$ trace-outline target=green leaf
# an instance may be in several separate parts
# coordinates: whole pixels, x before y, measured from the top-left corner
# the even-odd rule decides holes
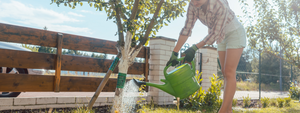
[[[150,39],[151,38],[148,38],[145,44],[145,46],[148,46]]]
[[[168,25],[165,21],[164,24],[165,26],[169,26]]]

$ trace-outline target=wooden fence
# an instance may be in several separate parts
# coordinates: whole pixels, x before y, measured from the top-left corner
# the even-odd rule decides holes
[[[69,34],[55,32],[11,25],[0,23],[0,41],[19,43],[37,45],[57,48],[57,54],[40,53],[23,51],[0,49],[0,67],[30,68],[37,69],[51,69],[56,71],[55,76],[51,75],[41,75],[19,74],[10,74],[0,73],[0,92],[28,92],[32,91],[37,92],[60,92],[58,91],[67,92],[95,92],[102,79],[99,77],[84,77],[64,76],[60,76],[61,70],[72,71],[99,72],[106,73],[113,60],[76,56],[66,55],[62,55],[62,49],[66,49],[77,50],[110,54],[117,54],[117,49],[115,48],[116,42],[93,38]],[[136,57],[145,58],[145,63],[135,63],[129,67],[128,74],[144,74],[147,81],[148,75],[148,68],[149,48],[145,46]],[[106,92],[114,92],[116,87],[117,79],[110,78],[103,90]],[[118,67],[115,68],[114,73],[118,73]]]

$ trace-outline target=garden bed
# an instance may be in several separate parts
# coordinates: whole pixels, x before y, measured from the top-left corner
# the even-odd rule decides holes
[[[261,108],[262,106],[259,100],[257,99],[252,99],[250,103],[249,107],[246,108]],[[243,107],[243,100],[237,100],[237,104],[236,107]]]

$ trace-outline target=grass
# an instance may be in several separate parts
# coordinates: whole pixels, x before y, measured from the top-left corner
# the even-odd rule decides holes
[[[240,81],[242,82],[237,82],[237,90],[240,91],[253,91],[258,90],[259,86],[258,88],[259,85],[257,83],[251,82],[246,82]]]
[[[300,113],[300,103],[298,102],[293,102],[297,100],[292,100],[290,104],[292,104],[288,107],[286,107],[280,108],[272,106],[271,107],[256,109],[242,109],[234,110],[233,113]]]
[[[265,108],[248,108],[234,107],[233,109],[233,113],[300,113],[300,105],[299,100],[292,100],[291,99],[290,106],[285,106],[281,108],[272,106]],[[173,106],[160,107],[153,105],[142,105],[141,108],[135,113],[211,113],[209,112],[204,112],[196,111],[185,109],[181,109],[177,110],[177,108],[175,105]],[[66,109],[60,109],[59,111],[55,110],[57,109],[44,111],[44,113],[98,113],[97,108],[93,109],[90,111],[88,110],[84,107],[78,107],[80,108]],[[114,113],[118,113],[120,112],[116,112]],[[39,111],[42,112],[42,110]],[[20,113],[19,111],[18,113]]]
[[[157,107],[159,108],[152,109],[148,108],[144,108],[144,109],[138,111],[138,113],[202,113],[200,111],[196,111],[186,110],[179,110],[179,111],[175,108],[169,108]]]
[[[275,107],[274,106],[265,108],[254,109],[248,108],[234,108],[233,113],[300,113],[300,103],[298,102],[293,102],[297,100],[293,100],[292,99],[291,104],[289,107],[285,107],[281,108]],[[182,109],[178,111],[176,108],[172,108],[158,107],[154,109],[150,109],[149,107],[144,107],[138,111],[140,112],[138,113],[202,113],[199,111],[194,111],[190,110]],[[204,113],[208,113],[206,112],[201,112]]]
[[[279,108],[273,106],[265,108],[261,108],[257,109],[258,108],[253,109],[249,108],[237,108],[237,107],[233,109],[233,113],[300,113],[300,103],[295,102],[293,102],[297,100],[292,100],[291,105],[288,107]],[[184,109],[177,110],[177,108],[175,107],[155,107],[155,108],[145,105],[147,106],[144,106],[136,112],[139,113],[208,113],[210,112],[205,112],[195,111]],[[52,113],[96,113],[95,109],[90,111],[82,107],[79,108],[68,111],[52,111]],[[46,111],[45,113],[51,113]],[[117,111],[116,113],[118,113]]]
[[[53,111],[52,113],[95,113],[95,110],[89,110],[85,108],[81,107],[82,108],[73,109],[75,110],[64,112],[66,111],[59,111],[61,112]],[[48,112],[50,113],[52,112]]]
[[[237,91],[258,91],[259,89],[259,84],[254,82],[249,82],[239,81],[241,82],[237,82]],[[262,91],[280,91],[279,83],[277,84],[266,84],[262,83],[261,85]]]

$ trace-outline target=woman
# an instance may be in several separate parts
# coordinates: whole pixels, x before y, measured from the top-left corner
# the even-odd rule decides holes
[[[174,67],[178,62],[177,60],[178,52],[182,46],[186,41],[191,34],[192,29],[197,19],[199,19],[202,23],[208,27],[208,34],[203,40],[189,48],[184,52],[185,56],[185,61],[190,62],[193,60],[195,53],[198,49],[202,47],[206,44],[212,45],[215,41],[218,45],[217,49],[221,65],[222,73],[224,77],[224,89],[223,102],[221,107],[219,113],[232,113],[232,102],[236,89],[236,69],[241,55],[244,47],[246,46],[246,38],[245,31],[241,23],[237,19],[234,13],[230,8],[228,4],[227,0],[191,0],[188,8],[187,17],[184,28],[181,30],[179,38],[177,43],[173,51],[170,59],[167,63],[168,66],[171,62]]]

